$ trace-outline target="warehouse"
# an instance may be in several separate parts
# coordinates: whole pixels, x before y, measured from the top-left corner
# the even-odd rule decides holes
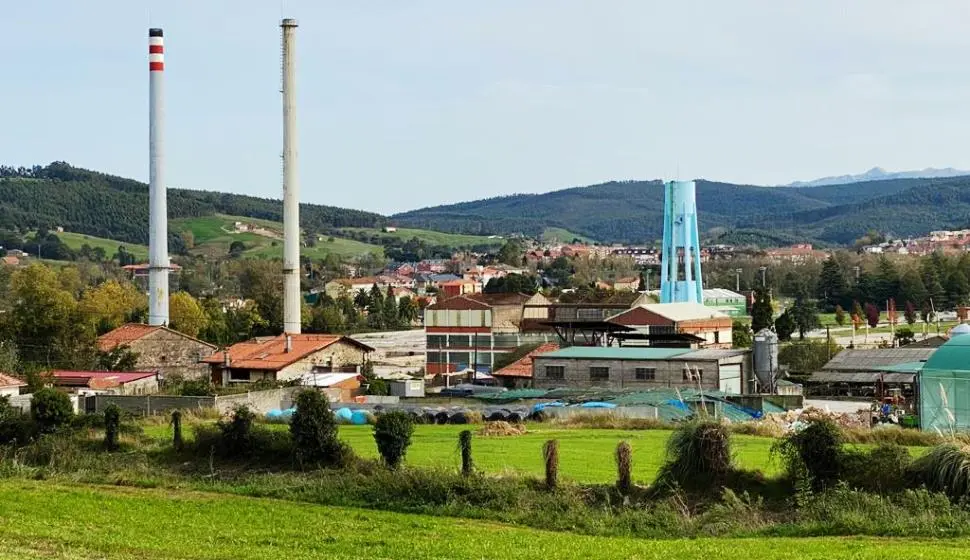
[[[686,348],[602,347],[583,347],[575,346],[533,356],[533,386],[537,388],[582,388],[595,387],[613,389],[644,389],[688,387],[722,391],[729,394],[741,394],[749,391],[752,366],[750,351],[741,349],[708,349],[694,350]]]
[[[970,431],[970,334],[963,334],[968,328],[958,332],[955,328],[951,333],[952,338],[933,353],[918,372],[919,386],[919,412],[921,429],[925,431],[934,431],[946,434],[956,431]]]

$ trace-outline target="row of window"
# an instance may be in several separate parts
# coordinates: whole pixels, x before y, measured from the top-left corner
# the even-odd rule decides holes
[[[526,334],[497,334],[493,335],[487,334],[428,334],[426,338],[427,350],[461,347],[492,347],[494,342],[494,348],[514,348],[524,344],[547,342],[556,340],[556,334],[541,333],[536,335]]]
[[[589,379],[592,381],[605,381],[609,380],[610,374],[610,368],[602,366],[594,366],[589,368]],[[634,370],[634,379],[638,381],[650,381],[656,379],[656,368],[641,367]],[[547,379],[564,379],[565,373],[565,366],[546,366],[545,371],[545,375]],[[688,381],[696,381],[703,380],[703,369],[690,368],[683,368],[683,380]]]

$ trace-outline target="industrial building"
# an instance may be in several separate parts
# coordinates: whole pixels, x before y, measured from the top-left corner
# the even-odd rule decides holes
[[[612,389],[686,388],[719,390],[729,394],[748,393],[752,384],[752,359],[750,350],[667,348],[601,347],[582,347],[576,346],[533,356],[533,385],[537,388],[555,388],[559,387],[580,388],[594,387]]]
[[[163,379],[177,377],[188,379],[195,379],[208,376],[209,366],[201,361],[216,351],[216,346],[199,340],[164,326],[157,326],[129,323],[100,336],[97,342],[100,351],[109,352],[123,347],[136,355],[135,368],[140,371],[157,371]]]
[[[629,327],[640,334],[651,335],[690,335],[687,345],[727,349],[732,347],[732,330],[733,320],[728,316],[699,303],[677,303],[640,305],[616,314],[608,318],[608,322]],[[619,337],[630,339],[634,337],[625,334]]]
[[[899,348],[845,349],[838,353],[818,371],[813,373],[807,381],[813,385],[812,392],[817,394],[872,397],[877,395],[880,389],[891,388],[899,388],[904,396],[910,397],[915,394],[916,373],[935,352],[937,348],[904,346]]]
[[[723,288],[707,288],[703,290],[703,302],[705,306],[712,308],[725,314],[731,317],[739,317],[746,316],[748,312],[748,302],[745,295]]]
[[[966,325],[960,325],[951,332],[951,339],[940,347],[927,359],[918,372],[919,385],[918,390],[920,429],[936,431],[946,434],[956,431],[970,431],[970,335],[964,333],[970,330]]]

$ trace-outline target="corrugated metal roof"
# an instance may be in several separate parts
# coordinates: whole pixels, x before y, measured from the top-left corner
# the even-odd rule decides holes
[[[909,373],[914,374],[923,369],[926,362],[918,361],[916,362],[906,362],[884,367],[882,371],[898,373]]]
[[[676,321],[729,318],[729,316],[714,309],[699,303],[683,302],[675,302],[677,303],[654,304],[649,304],[641,306],[651,312],[671,320]]]
[[[574,346],[536,356],[533,359],[557,358],[584,359],[644,360],[665,360],[691,353],[691,349],[677,348],[646,348],[624,347],[596,347]]]
[[[847,349],[840,352],[822,367],[824,371],[879,371],[888,366],[904,363],[927,360],[938,349],[932,348],[914,348],[903,347],[899,348],[859,349]]]
[[[730,290],[721,288],[708,288],[703,290],[703,297],[706,298],[731,299],[737,299],[744,300],[745,296]]]
[[[821,371],[811,375],[810,380],[815,382],[832,383],[867,383],[874,384],[881,380],[888,383],[914,383],[915,375],[911,373],[892,373],[870,372]]]

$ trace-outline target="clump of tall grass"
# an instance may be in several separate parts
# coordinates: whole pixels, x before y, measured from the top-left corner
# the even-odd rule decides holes
[[[954,441],[936,446],[925,455],[915,462],[914,469],[917,480],[933,491],[942,492],[954,499],[966,499],[970,494],[970,443]]]
[[[684,424],[674,431],[667,443],[667,459],[658,476],[658,483],[714,489],[724,482],[733,468],[728,429],[720,423],[704,420],[696,420]]]
[[[807,476],[811,489],[820,490],[829,487],[839,480],[842,469],[842,448],[844,437],[839,427],[833,421],[821,419],[812,422],[808,426],[781,439],[774,445],[772,451],[781,457],[787,473],[793,479],[797,480]]]
[[[657,418],[632,418],[619,416],[610,412],[598,412],[596,413],[577,414],[566,416],[547,416],[539,415],[539,419],[550,425],[582,429],[612,429],[635,430],[662,429],[672,429],[674,425]]]
[[[632,448],[628,441],[621,441],[617,446],[615,453],[615,458],[618,472],[617,485],[617,489],[623,494],[628,494],[632,487]]]

